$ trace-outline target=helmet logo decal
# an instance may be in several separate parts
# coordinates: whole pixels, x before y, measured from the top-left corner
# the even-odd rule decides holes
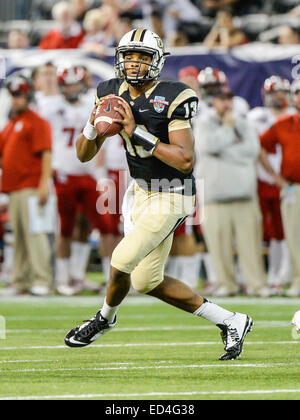
[[[158,47],[163,50],[164,50],[163,42],[162,42],[161,38],[157,37],[154,39],[156,39]]]

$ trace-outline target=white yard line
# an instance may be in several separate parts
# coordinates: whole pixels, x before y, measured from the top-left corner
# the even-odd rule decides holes
[[[184,369],[207,368],[229,368],[227,367],[236,368],[270,368],[292,366],[300,366],[300,363],[273,363],[251,364],[245,364],[224,363],[220,364],[202,364],[180,365],[176,365],[136,366],[123,366],[105,367],[83,368],[69,368],[47,369],[42,368],[32,369],[18,369],[10,370],[0,369],[0,373],[16,373],[55,372],[69,372],[106,371],[113,371],[136,370],[141,370],[164,369]]]
[[[43,305],[54,305],[61,304],[63,308],[64,305],[77,307],[82,306],[94,306],[98,307],[103,302],[104,298],[103,296],[88,296],[68,297],[58,296],[39,298],[30,296],[18,297],[0,297],[0,301],[4,304],[9,303],[29,304]],[[215,303],[227,305],[261,305],[262,307],[266,305],[283,305],[287,306],[294,305],[300,305],[300,298],[286,298],[282,297],[266,298],[233,297],[231,298],[211,298]],[[149,296],[127,296],[123,304],[124,305],[132,306],[139,305],[151,305],[155,304],[160,305],[166,305],[162,302]]]
[[[201,346],[218,345],[222,345],[221,341],[216,342],[163,342],[141,343],[124,343],[108,344],[96,345],[94,344],[84,349],[85,351],[89,349],[102,348],[111,348],[134,347],[143,347],[178,346]],[[68,349],[70,352],[70,348],[65,345],[59,345],[57,346],[40,346],[18,347],[0,347],[0,351],[23,350],[47,350]],[[300,344],[300,340],[296,341],[263,341],[251,342],[247,341],[244,345],[290,345]]]
[[[61,360],[6,360],[4,361],[0,361],[0,364],[6,364],[25,363],[61,363]],[[97,363],[97,365],[102,366],[109,366],[113,365],[114,366],[133,365],[138,364],[135,362],[110,362],[106,363]],[[162,362],[155,362],[158,363],[167,363],[164,361],[160,361]]]
[[[4,364],[21,363],[51,363],[60,362],[57,360],[2,360],[1,362],[0,360],[0,364]]]
[[[221,395],[260,395],[279,394],[300,393],[300,389],[274,389],[272,390],[247,390],[243,391],[239,390],[227,391],[202,391],[180,392],[162,392],[140,393],[127,393],[129,394],[121,393],[115,393],[83,394],[48,395],[34,396],[16,396],[4,397],[0,398],[0,400],[38,400],[67,399],[86,399],[101,398],[105,399],[110,398],[116,398],[121,400],[125,398],[154,397],[169,397],[184,396],[189,397],[198,396]],[[155,403],[159,405],[159,402]],[[114,404],[118,405],[117,403]]]

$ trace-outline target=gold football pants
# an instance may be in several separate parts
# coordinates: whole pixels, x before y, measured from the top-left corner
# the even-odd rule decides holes
[[[122,272],[130,274],[133,287],[141,293],[147,293],[155,288],[163,281],[165,264],[171,248],[174,230],[183,222],[186,217],[192,213],[195,203],[195,196],[187,196],[180,194],[174,193],[146,191],[141,188],[135,182],[134,189],[134,198],[130,213],[132,228],[130,232],[126,235],[113,252],[111,263],[112,266]],[[125,219],[129,215],[123,214]]]

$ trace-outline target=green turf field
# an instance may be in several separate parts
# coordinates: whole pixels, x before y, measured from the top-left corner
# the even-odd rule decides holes
[[[0,339],[0,398],[53,399],[158,400],[233,399],[300,399],[300,333],[293,336],[291,322],[293,313],[300,308],[300,299],[290,299],[278,298],[263,300],[244,298],[219,299],[214,301],[234,311],[245,311],[255,319],[255,326],[252,333],[248,335],[242,356],[237,361],[221,362],[217,359],[224,351],[217,328],[205,321],[172,308],[149,297],[128,297],[119,311],[117,327],[94,344],[84,349],[71,349],[64,346],[63,338],[66,332],[83,320],[90,318],[101,305],[103,297],[86,297],[66,298],[61,297],[41,298],[28,297],[0,300],[0,315],[5,316],[7,332],[6,339]]]

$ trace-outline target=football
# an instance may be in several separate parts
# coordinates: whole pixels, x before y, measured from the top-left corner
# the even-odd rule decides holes
[[[296,327],[299,332],[300,330],[300,310],[298,310],[294,315],[293,317],[292,324]]]
[[[115,96],[111,97],[105,99],[98,107],[96,111],[95,120],[94,124],[97,131],[100,136],[104,136],[109,137],[113,136],[119,133],[122,129],[122,125],[118,123],[114,123],[112,119],[119,119],[119,120],[123,119],[122,115],[118,111],[113,108],[117,107],[121,107],[124,109],[120,103],[119,105],[119,97]]]

